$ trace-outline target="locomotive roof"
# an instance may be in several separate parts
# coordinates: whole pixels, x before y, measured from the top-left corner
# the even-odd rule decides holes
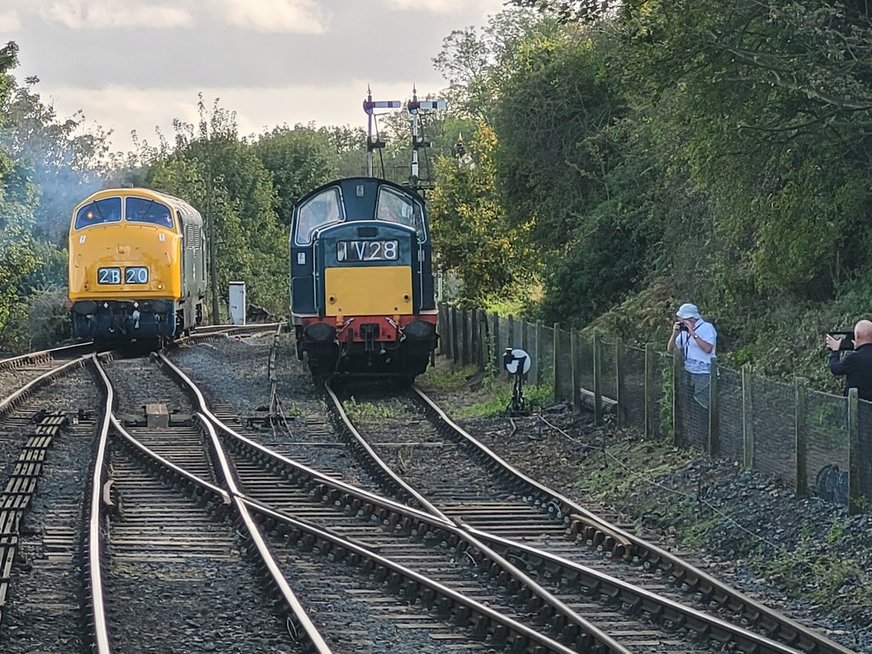
[[[91,202],[109,197],[141,197],[161,202],[180,212],[184,223],[192,222],[202,225],[202,216],[194,207],[184,200],[166,193],[143,187],[120,187],[103,189],[93,193],[78,203],[73,211],[74,217],[79,208]]]
[[[310,191],[296,200],[295,207],[299,206],[312,197],[331,187],[339,186],[343,188],[343,193],[349,187],[360,183],[371,185],[388,187],[394,190],[398,193],[406,195],[418,201],[425,206],[425,200],[419,193],[409,188],[389,180],[380,178],[361,176],[357,177],[352,177],[335,179],[320,186]]]

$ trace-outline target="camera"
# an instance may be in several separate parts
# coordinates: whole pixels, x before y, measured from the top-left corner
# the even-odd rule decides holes
[[[688,329],[687,325],[683,322],[679,322],[679,331],[682,332],[686,332],[689,330]]]
[[[853,341],[854,335],[853,331],[830,331],[826,334],[835,338],[842,338],[839,351],[850,351],[854,350],[854,343]]]

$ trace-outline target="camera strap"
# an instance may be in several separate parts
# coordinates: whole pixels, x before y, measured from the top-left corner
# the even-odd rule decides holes
[[[689,349],[692,339],[692,337],[689,330],[682,333],[685,335],[683,350],[684,350],[684,358],[686,362],[688,359],[688,355]],[[697,330],[703,325],[705,324],[705,320],[701,318],[698,318],[694,329]]]

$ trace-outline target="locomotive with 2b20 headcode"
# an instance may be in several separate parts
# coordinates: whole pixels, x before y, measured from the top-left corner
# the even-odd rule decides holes
[[[118,188],[99,191],[86,198],[73,210],[69,236],[69,291],[74,336],[101,342],[135,342],[155,346],[192,328],[203,320],[206,285],[206,256],[202,217],[190,204],[178,198],[145,188]]]

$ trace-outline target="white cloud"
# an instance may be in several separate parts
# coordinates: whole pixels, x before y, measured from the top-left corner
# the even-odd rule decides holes
[[[260,32],[294,33],[301,34],[323,34],[326,30],[326,16],[314,0],[220,0],[223,11],[221,17],[233,26]]]
[[[73,30],[140,27],[149,27],[161,29],[174,28],[189,28],[193,26],[192,15],[184,9],[176,7],[144,4],[139,6],[105,0],[90,2],[86,0],[59,0],[40,10],[40,14],[44,19],[60,23]]]
[[[17,31],[22,27],[21,22],[17,13],[15,10],[9,10],[0,12],[0,32],[13,32]]]
[[[390,9],[402,11],[416,11],[441,14],[454,14],[468,11],[472,8],[478,8],[485,11],[499,11],[502,7],[502,0],[384,0]]]

